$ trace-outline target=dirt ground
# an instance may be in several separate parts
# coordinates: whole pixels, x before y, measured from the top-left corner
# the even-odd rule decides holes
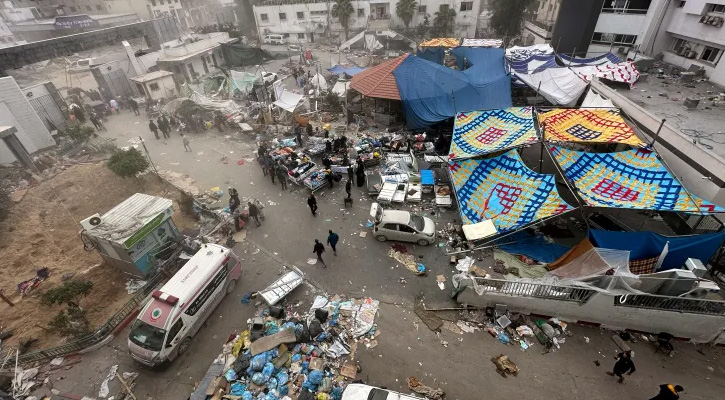
[[[14,336],[2,342],[4,348],[14,347],[23,339],[34,338],[39,340],[30,350],[40,349],[63,343],[65,339],[47,330],[47,322],[63,307],[59,306],[47,307],[40,304],[40,294],[61,282],[62,274],[73,273],[75,278],[88,279],[94,283],[92,291],[82,302],[92,327],[100,326],[129,299],[125,286],[128,277],[112,267],[104,264],[98,253],[85,251],[79,235],[80,227],[77,222],[97,212],[103,214],[138,191],[175,200],[175,213],[173,217],[179,229],[192,228],[196,221],[181,212],[178,204],[179,192],[162,183],[152,174],[137,179],[126,179],[116,176],[103,163],[75,165],[25,191],[16,191],[11,194],[14,204],[7,219],[0,224],[0,289],[15,304],[14,308],[0,301],[0,331],[14,330]],[[37,269],[49,268],[51,276],[23,298],[16,288],[18,284],[35,276]]]

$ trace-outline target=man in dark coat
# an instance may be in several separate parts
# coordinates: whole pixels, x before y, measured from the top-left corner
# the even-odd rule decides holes
[[[259,226],[261,225],[258,215],[259,215],[259,211],[256,205],[251,202],[248,202],[249,216],[250,218],[254,219],[258,227]]]
[[[276,171],[277,177],[280,183],[282,190],[286,190],[287,188],[287,172],[281,165],[277,165]]]
[[[348,179],[346,183],[345,188],[347,194],[347,198],[350,199],[351,197],[351,190],[352,184],[350,179]]]
[[[150,120],[148,125],[150,130],[154,133],[155,137],[157,140],[160,139],[158,132],[158,126],[155,124],[154,124],[153,120]]]
[[[339,240],[339,235],[335,233],[331,230],[329,230],[329,234],[327,239],[327,243],[329,244],[333,251],[333,253],[336,257],[336,246]]]
[[[630,351],[624,351],[626,352],[619,353],[617,357],[617,361],[614,366],[613,371],[607,371],[607,375],[616,376],[619,378],[617,383],[624,383],[624,378],[623,376],[626,372],[629,376],[636,370],[634,364],[632,360]]]
[[[308,205],[312,213],[312,215],[316,217],[317,205],[316,199],[313,193],[311,193],[307,200]]]
[[[664,384],[659,386],[660,390],[658,395],[649,400],[676,400],[680,398],[679,394],[684,391],[683,387],[679,385]]]
[[[321,243],[316,239],[315,240],[315,244],[313,248],[313,253],[317,253],[317,260],[322,263],[326,269],[326,265],[324,261],[321,256],[324,251],[325,253],[325,249],[323,244]]]

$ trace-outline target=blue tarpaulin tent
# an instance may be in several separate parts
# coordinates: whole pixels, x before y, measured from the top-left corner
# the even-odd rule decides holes
[[[663,252],[665,244],[669,242],[667,254],[659,270],[677,269],[683,267],[687,258],[696,258],[706,264],[722,244],[725,239],[725,232],[674,237],[669,237],[649,232],[620,232],[591,229],[589,233],[589,239],[596,247],[630,251],[630,260],[639,260],[657,257]]]
[[[457,112],[506,108],[511,107],[511,86],[510,77],[505,70],[503,49],[477,48],[469,48],[471,57],[468,57],[471,67],[464,71],[457,71],[415,56],[409,56],[393,71],[402,100],[408,129],[422,129],[441,121],[455,116]]]
[[[439,47],[428,47],[426,48],[419,48],[416,54],[417,56],[441,65],[444,65],[445,48]]]

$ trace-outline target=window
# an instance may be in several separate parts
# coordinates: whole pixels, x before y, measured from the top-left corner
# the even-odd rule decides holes
[[[717,13],[725,13],[725,5],[719,4],[711,4],[710,7],[710,12]]]
[[[168,333],[168,335],[166,343],[166,347],[171,347],[171,343],[173,340],[178,334],[182,328],[183,327],[183,323],[182,319],[179,319],[170,329]]]
[[[678,54],[681,54],[682,52],[690,49],[690,44],[686,40],[677,38],[679,39],[674,40],[672,48],[672,51]]]
[[[162,5],[164,5],[164,0],[159,0],[159,4]]]
[[[180,0],[175,0],[175,3],[178,3],[179,1]]]
[[[159,84],[157,83],[152,83],[148,86],[151,91],[156,91],[160,90]]]
[[[72,6],[69,7],[71,12],[76,12],[76,8]]]
[[[383,227],[383,229],[391,230],[394,231],[398,231],[397,224],[385,224]]]
[[[319,10],[317,11],[311,11],[311,15],[322,16],[327,15],[327,11],[323,10]]]
[[[296,12],[297,19],[300,20],[304,19],[304,12]]]
[[[467,1],[469,2],[461,2],[460,9],[460,11],[471,11],[473,8],[473,2],[471,1]]]
[[[439,11],[441,12],[446,11],[449,9],[449,5],[445,4],[441,4],[439,7]]]
[[[408,233],[415,233],[415,230],[411,227],[407,225],[401,224],[399,225],[399,229],[401,232]]]
[[[305,33],[298,33],[297,36],[298,39],[305,39]]]
[[[363,8],[359,8],[358,10],[357,8],[357,16],[360,17],[364,17],[365,15],[365,10]]]
[[[85,7],[87,11],[92,11],[93,9],[91,6],[87,5]]]
[[[626,35],[609,33],[605,33],[595,32],[592,39],[592,43],[607,44],[632,45],[636,42],[637,36],[635,35]]]
[[[286,13],[279,13],[279,17],[280,21],[286,21]]]
[[[96,5],[96,9],[100,11],[102,10],[102,6],[98,5]]]
[[[225,282],[229,271],[229,263],[226,263],[221,269],[219,273],[215,275],[211,282],[206,286],[189,306],[185,313],[190,316],[194,316],[205,304],[216,290]]]
[[[685,6],[686,2],[687,1],[679,1],[677,5],[677,8],[683,8]]]
[[[154,0],[150,0],[152,6],[156,6],[156,1]]]
[[[261,21],[268,21],[268,14],[264,13],[265,14],[260,14],[260,17]]]
[[[418,8],[418,12],[421,13],[426,13],[427,11],[427,6],[425,5],[419,5]]]
[[[716,63],[718,62],[722,52],[722,50],[713,47],[707,46],[705,46],[704,51],[701,53],[700,58],[701,60],[713,63],[717,64]]]

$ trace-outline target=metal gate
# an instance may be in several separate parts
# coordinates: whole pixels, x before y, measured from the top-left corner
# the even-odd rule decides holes
[[[38,115],[48,130],[52,131],[53,129],[64,130],[66,126],[66,120],[65,116],[54,99],[52,94],[47,94],[38,97],[29,99],[31,105]]]
[[[127,78],[124,70],[120,69],[120,70],[113,71],[103,76],[104,77],[108,85],[112,95],[115,97],[120,97],[127,96],[135,94],[134,93],[131,83]]]

